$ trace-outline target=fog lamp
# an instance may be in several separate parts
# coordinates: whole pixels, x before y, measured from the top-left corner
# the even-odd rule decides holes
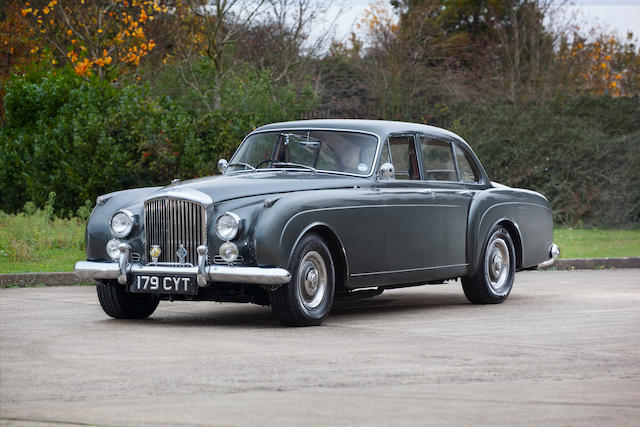
[[[116,239],[112,239],[107,242],[106,247],[106,251],[109,257],[114,260],[117,261],[119,258],[120,252],[118,247],[122,243],[120,240]]]
[[[236,260],[239,254],[238,247],[234,243],[230,242],[224,242],[219,248],[219,253],[223,260],[228,263],[231,263]]]

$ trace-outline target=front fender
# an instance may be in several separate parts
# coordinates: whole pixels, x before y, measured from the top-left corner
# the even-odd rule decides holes
[[[93,210],[87,223],[85,234],[85,251],[87,260],[104,260],[111,261],[106,252],[106,243],[113,237],[110,230],[109,224],[112,216],[120,209],[129,209],[137,218],[137,227],[133,231],[131,236],[126,239],[135,246],[137,241],[141,239],[142,233],[141,221],[142,207],[145,198],[160,187],[150,187],[146,188],[139,188],[121,191],[104,195],[99,198],[100,202]]]
[[[371,239],[379,235],[381,223],[377,216],[384,215],[384,210],[379,208],[385,206],[382,198],[371,189],[358,187],[359,188],[321,190],[316,191],[284,194],[270,207],[263,210],[258,221],[255,232],[256,257],[260,266],[271,266],[288,267],[294,249],[301,236],[314,227],[320,226],[335,236],[345,259],[346,269],[358,271],[363,270],[372,249]]]

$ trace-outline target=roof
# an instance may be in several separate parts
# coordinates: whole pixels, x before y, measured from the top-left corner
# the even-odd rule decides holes
[[[421,124],[395,121],[375,120],[347,119],[315,119],[313,120],[303,120],[274,123],[259,127],[255,131],[281,130],[288,129],[324,129],[345,130],[369,132],[378,135],[382,140],[392,133],[429,133],[452,137],[456,139],[464,141],[461,137],[447,130],[437,127]]]

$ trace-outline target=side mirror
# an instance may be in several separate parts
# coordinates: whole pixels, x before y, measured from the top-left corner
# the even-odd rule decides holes
[[[227,167],[228,163],[226,159],[223,158],[218,161],[217,166],[218,170],[222,173],[224,173]]]
[[[383,179],[389,179],[393,178],[395,174],[395,170],[393,164],[386,162],[388,163],[383,163],[377,173],[378,178]]]

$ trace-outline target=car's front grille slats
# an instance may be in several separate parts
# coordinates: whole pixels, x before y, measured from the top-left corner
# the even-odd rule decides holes
[[[196,248],[200,245],[206,245],[206,212],[203,205],[191,201],[168,198],[158,198],[146,202],[144,212],[146,247],[146,252],[149,263],[151,261],[149,251],[153,245],[159,245],[161,252],[158,262],[178,263],[180,260],[177,254],[180,245],[184,245],[187,253],[184,262],[197,265],[197,253]]]

